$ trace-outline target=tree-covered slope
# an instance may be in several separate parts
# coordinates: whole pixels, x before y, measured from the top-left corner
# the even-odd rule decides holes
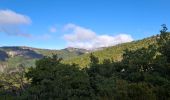
[[[85,54],[91,51],[88,51],[90,50],[75,48],[70,47],[68,48],[63,49],[59,50],[55,50],[43,49],[37,49],[33,50],[36,51],[36,52],[45,56],[49,56],[53,54],[56,54],[60,57],[64,59],[71,59],[72,57],[79,56],[83,54]]]
[[[105,59],[109,59],[115,61],[120,61],[122,58],[122,54],[125,52],[123,51],[127,49],[131,50],[135,50],[143,47],[147,48],[150,45],[155,43],[156,41],[156,37],[158,36],[152,36],[154,37],[147,38],[140,40],[127,43],[120,44],[115,46],[105,48],[102,50],[97,51],[93,52],[94,55],[98,57],[100,62],[101,62]],[[65,63],[73,64],[72,63],[78,64],[82,67],[84,67],[88,66],[89,62],[90,64],[90,60],[89,58],[90,54],[85,54],[77,57],[71,58],[73,59],[64,60],[64,64]]]

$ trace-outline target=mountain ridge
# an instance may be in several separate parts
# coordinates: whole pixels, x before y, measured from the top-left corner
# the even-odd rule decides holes
[[[22,64],[27,67],[34,66],[35,66],[35,61],[44,57],[45,56],[51,56],[53,54],[57,54],[58,56],[63,58],[64,59],[71,59],[72,57],[81,55],[87,53],[91,52],[89,51],[84,49],[72,48],[67,48],[59,50],[55,50],[45,49],[36,48],[24,46],[2,46],[4,47],[0,47],[0,67],[1,71],[6,67],[16,67],[21,64]]]
[[[44,49],[31,47],[23,46],[6,46],[0,47],[0,63],[5,61],[10,67],[15,67],[20,64],[23,64],[28,67],[30,66],[34,66],[36,64],[34,64],[36,60],[41,58],[45,56],[50,56],[53,54],[57,54],[59,58],[60,57],[63,58],[63,63],[71,64],[73,63],[78,64],[82,67],[87,67],[90,62],[89,58],[89,54],[92,53],[96,56],[100,58],[99,61],[101,62],[105,59],[109,59],[115,61],[119,61],[122,59],[122,55],[125,49],[133,50],[144,47],[148,47],[151,44],[155,43],[156,41],[157,36],[154,36],[150,37],[139,40],[126,43],[119,44],[114,46],[100,48],[93,50],[89,50],[78,48],[69,47],[64,49],[58,50]],[[4,57],[6,58],[3,58]]]
[[[104,59],[108,59],[114,61],[120,61],[122,58],[122,54],[125,52],[123,51],[127,49],[131,50],[135,50],[140,48],[144,48],[142,47],[146,48],[150,45],[156,43],[156,41],[159,35],[155,35],[157,36],[153,36],[139,40],[126,43],[119,44],[117,45],[104,48],[101,50],[100,50],[93,52],[94,55],[99,58],[100,63],[102,63]],[[89,65],[90,61],[89,56],[91,55],[89,54],[86,54],[82,55],[75,57],[72,59],[67,59],[63,62],[65,63],[69,63],[70,64],[74,63],[80,65],[82,67],[87,67]]]

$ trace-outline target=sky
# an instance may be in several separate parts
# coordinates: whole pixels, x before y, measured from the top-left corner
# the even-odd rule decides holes
[[[68,47],[74,47],[79,48],[92,49],[101,47],[112,46],[120,43],[129,42],[149,37],[158,34],[160,29],[161,29],[160,25],[163,24],[170,26],[170,7],[169,9],[170,0],[0,0],[0,46],[26,46],[39,48],[54,49],[62,49]]]

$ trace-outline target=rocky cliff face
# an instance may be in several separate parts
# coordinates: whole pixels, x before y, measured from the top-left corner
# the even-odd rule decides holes
[[[10,51],[6,53],[9,55],[7,56],[13,57],[17,56],[19,53],[14,51]]]
[[[42,54],[38,54],[38,53],[28,48],[16,47],[1,47],[1,50],[4,54],[0,53],[0,56],[3,56],[1,55],[5,56],[5,53],[8,57],[22,56],[26,58],[41,58],[44,56]]]
[[[20,50],[12,51],[7,52],[7,54],[11,57],[19,56],[23,56],[27,58],[41,58],[44,56],[42,55],[37,53],[31,50],[25,49],[24,50]]]

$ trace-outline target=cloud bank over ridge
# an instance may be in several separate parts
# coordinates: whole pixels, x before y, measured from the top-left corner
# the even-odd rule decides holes
[[[68,46],[72,47],[88,49],[93,49],[101,47],[106,47],[111,46],[122,43],[129,42],[133,41],[133,39],[131,35],[127,34],[119,34],[114,36],[103,34],[104,35],[100,35],[96,33],[90,29],[86,28],[73,24],[68,24],[64,26],[64,30],[68,33],[64,35],[64,38],[67,42]]]

